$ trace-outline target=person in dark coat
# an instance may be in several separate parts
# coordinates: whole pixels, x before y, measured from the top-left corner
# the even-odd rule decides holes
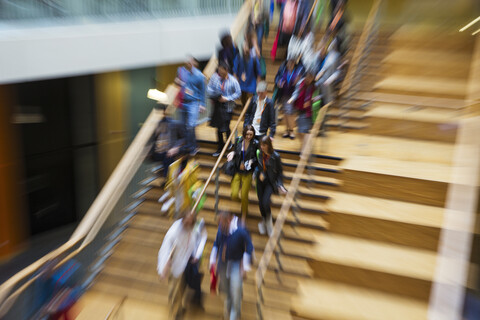
[[[271,196],[273,193],[277,194],[281,193],[284,194],[287,192],[283,184],[283,170],[280,156],[273,148],[271,139],[265,135],[260,142],[260,150],[257,161],[257,167],[255,172],[257,189],[257,194],[259,202],[260,211],[263,219],[258,225],[261,234],[265,234],[265,230],[270,237],[273,230],[273,225],[271,213]]]
[[[234,43],[229,31],[223,34],[220,39],[221,47],[218,51],[217,55],[219,64],[224,63],[228,68],[228,72],[232,74],[235,58],[238,56],[239,52]]]
[[[176,157],[182,153],[185,142],[185,131],[182,123],[171,118],[167,112],[167,105],[159,103],[157,108],[163,112],[163,117],[159,122],[153,136],[152,160],[160,162],[163,164],[163,176],[166,177],[169,165],[175,161]]]
[[[228,67],[225,63],[220,63],[217,71],[211,78],[207,87],[207,94],[209,98],[213,100],[214,106],[211,117],[210,126],[217,128],[218,149],[212,156],[218,156],[221,152],[224,145],[223,134],[226,133],[227,140],[231,132],[230,129],[230,122],[235,104],[235,100],[239,98],[241,94],[240,86],[237,80],[228,71]]]
[[[252,125],[255,130],[255,136],[257,140],[259,140],[268,133],[271,139],[273,139],[276,131],[276,121],[274,105],[273,101],[267,97],[267,83],[263,81],[257,85],[257,95],[253,97],[246,112],[245,117],[244,126],[248,125]]]

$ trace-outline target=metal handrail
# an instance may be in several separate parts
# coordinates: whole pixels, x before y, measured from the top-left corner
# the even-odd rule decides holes
[[[352,58],[352,63],[351,63],[341,87],[340,92],[339,91],[340,96],[347,92],[351,87],[353,78],[357,71],[360,59],[361,56],[365,49],[367,39],[371,32],[380,4],[383,0],[375,0],[374,4],[373,4],[361,35]]]
[[[376,0],[371,9],[365,25],[353,56],[351,64],[344,82],[343,83],[340,92],[341,97],[345,92],[347,96],[340,109],[340,114],[339,116],[340,122],[341,129],[348,120],[346,108],[351,102],[353,96],[360,90],[359,87],[361,82],[361,78],[366,69],[375,34],[376,28],[374,28],[377,17],[378,19],[379,10],[382,0]]]
[[[57,249],[52,251],[14,275],[0,286],[0,318],[7,313],[19,295],[25,290],[38,278],[39,274],[33,276],[17,288],[20,283],[36,272],[47,263],[56,259],[61,261],[54,267],[57,268],[84,249],[95,237],[107,219],[121,195],[147,155],[149,147],[146,147],[147,143],[152,135],[161,116],[160,112],[153,109],[149,116],[102,189],[69,240]],[[231,30],[233,39],[237,38],[248,20],[248,14],[252,7],[252,1],[250,0],[244,3],[232,26]],[[213,66],[217,64],[216,57],[212,56],[205,74],[208,79],[214,71]],[[168,87],[169,104],[171,104],[178,90],[173,84]],[[245,114],[245,107],[240,118]],[[199,205],[197,200],[194,209]],[[80,244],[73,252],[71,250]],[[62,260],[58,258],[65,256]]]
[[[301,176],[305,168],[310,157],[315,139],[316,139],[327,110],[332,103],[331,102],[321,108],[321,114],[318,114],[316,120],[303,149],[300,155],[300,159],[288,189],[288,191],[279,213],[278,213],[273,231],[267,243],[263,254],[258,265],[255,279],[258,294],[259,294],[258,298],[262,298],[261,289],[265,274],[275,248],[278,246],[282,229],[288,214],[294,201],[301,178]],[[261,312],[261,306],[257,303],[257,310],[261,319],[263,319]]]
[[[201,192],[196,201],[191,211],[191,214],[195,214],[197,208],[199,204],[201,199],[205,193],[208,186],[213,176],[217,170],[220,163],[229,145],[236,133],[235,133],[241,120],[242,120],[250,103],[251,99],[250,97],[247,102],[243,108],[241,113],[238,118],[233,130],[231,132],[220,154],[217,159],[217,160],[208,177]]]
[[[259,262],[255,278],[257,293],[257,313],[259,320],[263,319],[262,307],[263,301],[263,294],[262,290],[265,274],[273,254],[275,253],[279,268],[281,265],[278,255],[281,250],[280,246],[281,232],[287,216],[291,209],[296,212],[296,208],[292,208],[292,204],[296,199],[296,195],[302,174],[311,156],[314,140],[317,136],[328,109],[332,102],[330,102],[321,109],[304,147],[300,155],[300,160],[290,183],[288,192],[283,202],[279,213],[277,216],[274,228],[265,248],[264,253]],[[352,79],[357,73],[360,57],[364,51],[366,46],[366,41],[371,33],[372,28],[381,0],[376,0],[373,5],[355,52],[352,64],[350,66],[345,80],[342,84],[340,95],[351,89],[352,83]]]
[[[246,112],[247,106],[249,105],[251,98],[250,98],[245,105],[237,121],[220,154],[217,159],[217,160],[206,181],[204,186],[195,203],[191,211],[191,214],[195,214],[197,208],[210,182],[218,167],[220,162],[232,139],[235,134],[237,129],[240,122],[243,118]],[[240,21],[233,24],[231,28],[232,39],[236,39],[241,32],[243,28],[248,22],[249,14],[253,5],[253,0],[245,1],[245,5],[241,8],[237,17]],[[213,65],[217,61],[216,58],[213,62],[211,59],[212,64],[210,63],[206,66],[210,70],[214,70]]]

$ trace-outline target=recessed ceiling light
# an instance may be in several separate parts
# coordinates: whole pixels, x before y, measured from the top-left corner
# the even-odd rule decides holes
[[[459,30],[459,32],[463,32],[464,31],[477,22],[480,21],[480,16],[478,17],[465,26]]]
[[[480,29],[477,30],[471,34],[473,35],[471,36],[475,35],[480,32]]]

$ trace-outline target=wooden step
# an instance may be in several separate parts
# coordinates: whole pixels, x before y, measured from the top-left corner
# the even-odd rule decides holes
[[[107,293],[91,289],[89,290],[81,296],[74,308],[76,310],[80,309],[75,319],[81,320],[106,319],[110,313],[116,306],[120,304],[123,298],[121,295],[117,295],[112,293]]]
[[[285,223],[286,223],[284,230],[285,237],[288,237],[292,239],[307,241],[311,242],[314,241],[313,236],[309,233],[312,233],[312,229],[317,230],[323,230],[328,228],[328,224],[323,217],[324,213],[312,211],[310,213],[306,210],[300,207],[298,216],[298,220],[292,215],[287,216]],[[258,206],[258,204],[249,204],[247,218],[248,216],[247,226],[251,232],[257,232],[257,225],[261,218]],[[220,198],[219,209],[229,211],[240,217],[241,216],[240,211],[241,211],[239,203],[231,200],[228,197]],[[206,210],[214,211],[214,202],[206,202],[203,209]],[[272,216],[275,221],[279,211],[280,211],[280,206],[272,207]],[[300,234],[301,234],[301,238],[296,236]],[[304,230],[306,233],[299,233]]]
[[[393,320],[416,319],[427,319],[428,303],[414,299],[349,285],[323,280],[310,280],[308,281],[302,281],[299,290],[300,294],[292,301],[292,313],[301,319],[316,320],[353,320],[380,320],[389,319]]]
[[[327,205],[330,214],[322,216],[329,224],[328,231],[345,235],[380,241],[435,251],[437,250],[440,232],[442,228],[444,213],[444,208],[378,198],[333,191],[328,191],[331,198]]]
[[[155,283],[159,280],[156,271],[155,259],[146,263],[132,263],[127,260],[123,260],[117,256],[108,261],[104,271],[112,275],[142,279],[146,282],[150,282]],[[266,288],[278,289],[283,291],[294,292],[296,289],[298,279],[295,274],[283,273],[278,274],[273,271],[267,271],[265,281]],[[133,230],[129,228],[126,233],[124,241],[128,243],[141,241],[146,238],[145,235],[149,234],[148,241],[143,244],[158,249],[163,241],[164,233],[154,233],[148,230]],[[201,266],[201,271],[208,271],[209,254],[213,243],[211,240],[207,243]],[[207,275],[204,279],[205,292],[208,292],[209,281]],[[253,276],[247,278],[246,283],[254,284]],[[143,239],[140,233],[143,232]],[[258,253],[256,258],[259,258]],[[123,257],[129,257],[127,255]]]
[[[138,215],[132,219],[124,235],[126,238],[131,237],[137,237],[141,239],[143,233],[153,233],[147,241],[153,241],[153,245],[157,246],[172,223],[167,217],[163,217],[143,215]],[[315,234],[321,231],[304,228],[306,227],[297,227],[299,230],[294,229],[292,225],[286,225],[282,242],[285,246],[285,253],[294,256],[298,256],[301,252],[299,248],[313,244]],[[260,219],[252,219],[250,215],[246,226],[250,231],[251,237],[259,247],[264,247],[268,239],[266,235],[260,235],[257,231],[257,224]],[[213,212],[206,210],[201,212],[201,216],[205,221],[206,229],[213,241],[218,229]],[[308,231],[304,238],[300,231]]]
[[[368,124],[362,121],[338,118],[334,118],[332,119],[328,119],[325,124],[329,131],[330,130],[362,130],[368,127]]]
[[[421,107],[382,103],[378,104],[365,113],[366,119],[365,121],[368,125],[364,132],[372,134],[426,140],[447,142],[451,143],[455,142],[458,125],[458,119],[460,119],[460,112],[456,110]]]
[[[456,109],[460,109],[464,108],[465,104],[464,100],[462,99],[441,98],[437,97],[428,97],[417,95],[398,94],[392,93],[370,92],[358,92],[354,97],[355,99],[368,101],[373,100],[380,102],[394,103],[401,104],[405,104],[411,106],[421,106],[439,108]]]
[[[377,92],[412,95],[427,96],[446,98],[463,99],[465,96],[467,87],[467,83],[466,79],[457,79],[433,77],[417,76],[411,76],[391,75],[386,77],[375,84],[374,89]]]
[[[354,156],[345,162],[343,167],[345,171],[344,178],[344,183],[340,190],[344,192],[401,201],[408,201],[421,204],[443,207],[445,203],[447,189],[450,182],[450,176],[451,166],[442,164],[413,161],[397,160],[382,158],[378,158],[367,156]]]
[[[437,30],[429,27],[416,25],[415,26],[406,24],[402,26],[392,34],[389,40],[390,47],[401,48],[406,48],[406,47],[418,49],[433,50],[445,50],[470,51],[473,49],[474,42],[472,38],[469,34],[463,34],[453,31],[449,34],[445,34],[445,30]]]
[[[343,159],[343,158],[331,155],[327,155],[323,154],[313,153],[311,158],[312,162],[322,164],[319,168],[320,171],[335,173],[340,171],[338,165]],[[276,151],[281,155],[282,161],[286,159],[293,160],[297,162],[300,160],[300,155],[299,151],[289,148],[290,144],[287,143],[287,139],[279,139],[273,142],[282,147],[276,148]],[[212,156],[212,153],[216,151],[217,145],[215,142],[208,141],[202,140],[198,140],[199,146],[200,144],[200,149],[197,155],[197,158],[202,158],[214,162],[217,158]],[[280,125],[277,131],[277,136],[284,131],[284,127]]]
[[[334,153],[339,156],[346,159],[356,155],[407,161],[416,161],[428,163],[437,163],[451,166],[454,147],[450,143],[427,141],[417,141],[409,139],[376,135],[363,134],[362,131],[344,133],[339,131],[327,132],[327,137],[323,143],[322,150],[324,154],[329,154]],[[343,160],[339,166],[344,169],[344,163],[348,160]]]
[[[440,67],[433,67],[429,65],[411,63],[409,60],[401,61],[389,60],[386,58],[378,68],[379,76],[393,75],[410,76],[421,75],[429,77],[446,77],[454,79],[467,79],[469,74],[470,66],[465,65],[464,63],[444,64]]]
[[[315,256],[310,263],[315,273],[316,277],[365,287],[386,292],[407,296],[428,301],[432,281],[434,276],[436,259],[436,252],[386,243],[329,233],[325,233],[318,236],[318,244],[314,251]]]
[[[311,194],[311,191],[309,189],[300,187],[298,191],[299,206],[300,210],[304,210],[307,212],[321,213],[325,207],[321,203],[322,200],[327,200],[330,198],[319,194]],[[272,207],[281,207],[285,196],[273,194],[271,199],[272,201]],[[231,196],[230,190],[225,188],[219,188],[219,197],[229,200]],[[250,203],[257,204],[258,202],[255,190],[250,190],[249,195]],[[207,188],[207,194],[213,198],[215,191],[215,186],[210,184]]]
[[[321,168],[314,166],[310,166],[311,171],[306,170],[300,177],[302,186],[306,187],[310,186],[330,189],[330,187],[336,187],[341,186],[342,182],[340,179],[337,179],[339,174],[336,174],[337,178],[335,178],[328,176],[323,176],[323,171],[321,171]],[[292,179],[294,175],[294,169],[296,169],[296,162],[288,160],[283,160],[282,162],[284,167],[283,176],[285,180],[285,183],[289,183]],[[230,185],[233,178],[222,173],[219,177],[219,181],[223,186]],[[210,170],[202,171],[199,175],[199,179],[206,180],[210,174]],[[329,174],[331,172],[325,171]]]
[[[297,137],[295,140],[285,139],[281,137],[285,130],[285,126],[282,124],[278,124],[275,137],[273,144],[274,148],[280,150],[289,151],[298,154],[300,147],[300,143]],[[314,145],[313,152],[317,157],[320,156],[321,162],[331,164],[336,164],[344,158],[340,156],[337,152],[326,152],[322,149],[321,142],[320,144],[321,139],[317,138],[316,142]],[[205,124],[201,124],[203,125],[197,126],[197,131],[196,129],[197,140],[204,141],[209,141],[212,146],[217,140],[216,133],[216,129],[209,127]],[[233,123],[231,127],[233,128]]]
[[[141,239],[129,232],[116,247],[114,251],[107,261],[109,263],[123,264],[133,270],[138,269],[146,268],[155,272],[157,262],[156,258],[163,239],[161,236],[148,242],[140,243]],[[282,254],[280,257],[280,266],[276,259],[272,258],[268,267],[272,272],[279,268],[283,272],[300,277],[310,277],[313,273],[311,268],[305,258],[301,258],[297,256]],[[215,235],[214,233],[212,237],[209,233],[209,240],[205,247],[205,255],[208,261]],[[263,247],[252,240],[255,250],[255,254],[258,260],[263,254]],[[205,270],[209,269],[206,266]],[[257,262],[254,263],[255,267]]]
[[[366,110],[354,110],[356,109],[350,110],[346,108],[342,110],[341,108],[337,108],[333,109],[333,108],[328,110],[328,117],[332,119],[339,118],[346,120],[362,121],[366,119]]]

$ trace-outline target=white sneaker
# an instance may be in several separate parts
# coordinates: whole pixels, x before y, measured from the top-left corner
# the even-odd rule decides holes
[[[269,237],[272,235],[273,229],[273,223],[271,215],[266,221],[265,226],[266,224],[266,230]]]
[[[266,233],[265,226],[265,224],[263,220],[262,221],[258,223],[258,226],[260,234],[263,235]]]

